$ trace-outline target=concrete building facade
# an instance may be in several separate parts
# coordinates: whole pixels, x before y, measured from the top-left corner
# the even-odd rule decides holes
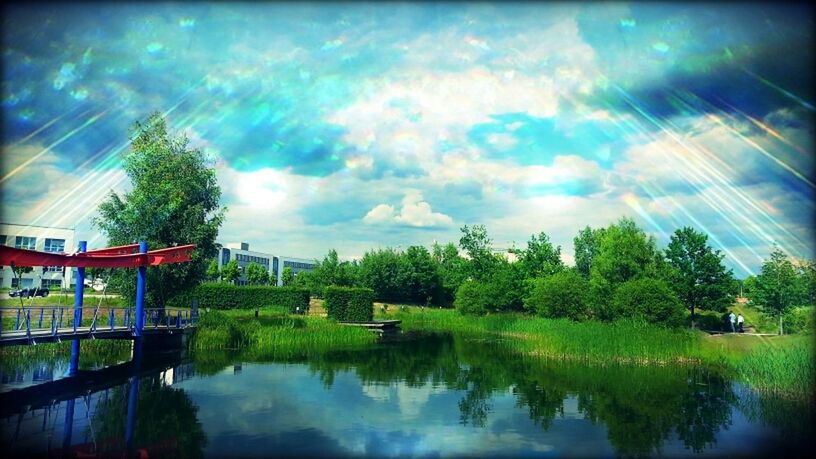
[[[290,267],[295,275],[300,272],[313,270],[316,264],[314,260],[301,258],[284,256],[250,250],[249,244],[244,241],[239,244],[227,244],[220,249],[217,258],[218,266],[220,271],[230,260],[235,260],[239,267],[241,274],[237,282],[241,286],[248,282],[245,274],[245,270],[248,265],[253,262],[265,268],[268,273],[277,280],[276,285],[282,286],[282,276],[283,268]]]
[[[12,247],[46,252],[61,253],[71,253],[77,250],[78,245],[75,239],[75,230],[71,228],[63,228],[0,223],[0,244]],[[15,275],[10,266],[1,266],[0,271],[0,288],[12,288],[45,287],[50,289],[69,288],[74,277],[72,268],[54,267],[34,267],[31,272],[22,274],[19,278]]]

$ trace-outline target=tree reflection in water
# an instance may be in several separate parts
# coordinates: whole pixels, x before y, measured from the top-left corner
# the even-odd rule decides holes
[[[320,355],[300,355],[295,351],[287,353],[286,359],[275,358],[270,360],[306,364],[328,389],[339,372],[353,372],[363,385],[400,382],[410,387],[420,387],[430,384],[464,392],[458,404],[460,424],[484,427],[492,409],[491,398],[496,394],[511,391],[518,407],[527,409],[530,419],[544,430],[551,429],[554,420],[565,415],[565,400],[576,399],[578,415],[607,427],[609,443],[622,455],[639,455],[659,453],[663,444],[674,435],[692,452],[701,452],[716,445],[716,434],[731,424],[732,409],[738,402],[731,382],[716,373],[691,365],[663,366],[588,366],[578,362],[551,361],[514,354],[498,341],[475,340],[449,335],[428,335],[418,339],[401,339],[364,350],[327,352]],[[225,357],[222,368],[235,358],[247,361],[267,361],[249,351],[238,356]],[[206,365],[211,371],[217,371],[213,355],[208,352]]]
[[[183,390],[167,385],[158,374],[141,378],[139,388],[133,444],[135,449],[144,451],[151,455],[157,455],[161,457],[201,457],[207,442],[207,437],[197,417],[198,409]],[[119,439],[113,452],[125,450],[125,433],[128,408],[127,404],[129,384],[113,387],[111,397],[99,402],[93,415],[93,423],[97,428],[96,436],[100,438],[114,438]]]

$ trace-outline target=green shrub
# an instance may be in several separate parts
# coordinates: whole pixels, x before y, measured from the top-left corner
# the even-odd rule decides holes
[[[574,270],[565,270],[543,278],[535,279],[532,283],[532,288],[530,294],[525,300],[525,307],[529,310],[533,311],[544,317],[557,318],[567,318],[580,321],[589,319],[588,298],[589,285],[587,281]]]
[[[281,307],[291,313],[305,313],[309,306],[309,291],[305,289],[290,287],[258,286],[237,286],[225,283],[205,283],[196,287],[191,293],[178,296],[167,302],[167,306],[176,307],[185,307],[190,306],[193,300],[197,300],[199,308],[208,308],[216,310],[235,309],[255,309],[272,306]]]
[[[324,306],[327,312],[328,317],[340,321],[371,321],[373,318],[373,307],[374,291],[367,288],[356,288],[333,286],[329,286],[324,289]]]
[[[615,318],[640,318],[648,322],[671,326],[678,326],[682,324],[685,310],[680,300],[664,281],[650,278],[643,278],[622,283],[616,290],[612,298],[611,307]]]
[[[491,309],[490,307],[492,300],[492,290],[490,285],[484,283],[471,280],[467,280],[459,286],[456,292],[454,303],[455,309],[462,314],[479,315],[484,315]]]
[[[802,333],[812,333],[814,330],[814,307],[799,307],[792,309],[783,316],[783,329],[785,334]]]

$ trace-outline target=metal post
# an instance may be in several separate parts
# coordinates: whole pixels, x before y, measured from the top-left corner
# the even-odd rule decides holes
[[[134,333],[135,337],[141,337],[144,326],[144,304],[146,284],[146,266],[139,266],[137,276],[136,303],[136,325]],[[139,241],[139,253],[145,253],[148,251],[148,245],[146,241]]]
[[[63,429],[63,456],[69,456],[69,449],[71,445],[72,429],[73,425],[74,409],[75,401],[73,398],[67,401],[67,406],[65,415],[65,419]]]
[[[82,315],[82,311],[84,292],[85,268],[78,266],[75,292],[74,311],[74,329],[81,327]],[[80,341],[76,338],[72,340],[71,353],[71,357],[69,367],[69,377],[77,374],[80,349]],[[87,252],[87,241],[79,241],[79,245],[78,252]],[[71,411],[73,411],[73,402],[71,402]]]

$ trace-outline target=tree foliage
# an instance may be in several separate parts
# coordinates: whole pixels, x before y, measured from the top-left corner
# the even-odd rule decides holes
[[[166,122],[160,113],[154,113],[146,121],[134,123],[130,137],[131,150],[123,159],[123,168],[133,188],[122,196],[112,191],[99,208],[99,215],[94,220],[95,225],[107,236],[109,246],[125,245],[138,241],[147,241],[151,250],[184,244],[197,244],[191,262],[160,266],[148,269],[147,305],[151,307],[163,306],[168,297],[178,292],[188,291],[205,278],[208,262],[218,254],[215,239],[225,214],[219,203],[221,192],[209,161],[202,151],[188,148],[188,139],[183,135],[170,135]],[[125,296],[135,298],[136,275],[125,270],[118,270],[113,281]]]
[[[584,229],[580,230],[577,236],[573,239],[574,245],[574,257],[577,271],[585,278],[589,278],[593,261],[600,251],[600,240],[604,232],[603,228],[594,230],[587,225]]]
[[[750,283],[749,297],[753,303],[763,309],[768,314],[779,319],[779,333],[783,334],[783,317],[793,306],[801,304],[805,301],[806,293],[803,282],[799,277],[792,263],[780,248],[775,245],[769,258],[764,261],[760,272]]]
[[[230,260],[223,268],[221,272],[221,276],[223,281],[234,284],[240,276],[240,272],[238,264],[236,260]]]
[[[268,280],[268,276],[267,271],[264,267],[254,262],[250,262],[245,269],[245,276],[247,280],[250,285],[261,285],[265,284]]]
[[[580,321],[588,319],[591,315],[589,309],[589,294],[588,281],[582,277],[576,269],[566,269],[550,276],[534,279],[530,294],[524,300],[525,308],[542,316],[553,318],[567,318]]]
[[[731,293],[733,289],[733,276],[731,270],[727,270],[722,263],[723,256],[719,250],[715,251],[707,244],[707,235],[696,231],[688,226],[675,231],[665,252],[667,261],[675,269],[671,285],[685,305],[690,311],[693,324],[696,309],[700,309],[723,312],[730,306],[733,300]]]
[[[611,309],[615,318],[639,318],[649,322],[669,326],[678,326],[682,324],[684,316],[682,304],[677,296],[663,280],[649,278],[641,278],[628,281],[620,285],[613,296]]]
[[[289,286],[293,284],[295,277],[294,272],[293,274],[292,268],[287,266],[283,268],[281,275],[281,279],[283,286]]]
[[[561,259],[561,246],[553,246],[546,233],[541,232],[537,235],[532,235],[530,241],[528,241],[526,249],[513,251],[517,256],[525,277],[532,278],[551,275],[560,271],[564,268],[563,262]]]
[[[216,281],[220,279],[220,274],[218,261],[213,258],[208,265],[206,272],[206,278],[211,281]]]

